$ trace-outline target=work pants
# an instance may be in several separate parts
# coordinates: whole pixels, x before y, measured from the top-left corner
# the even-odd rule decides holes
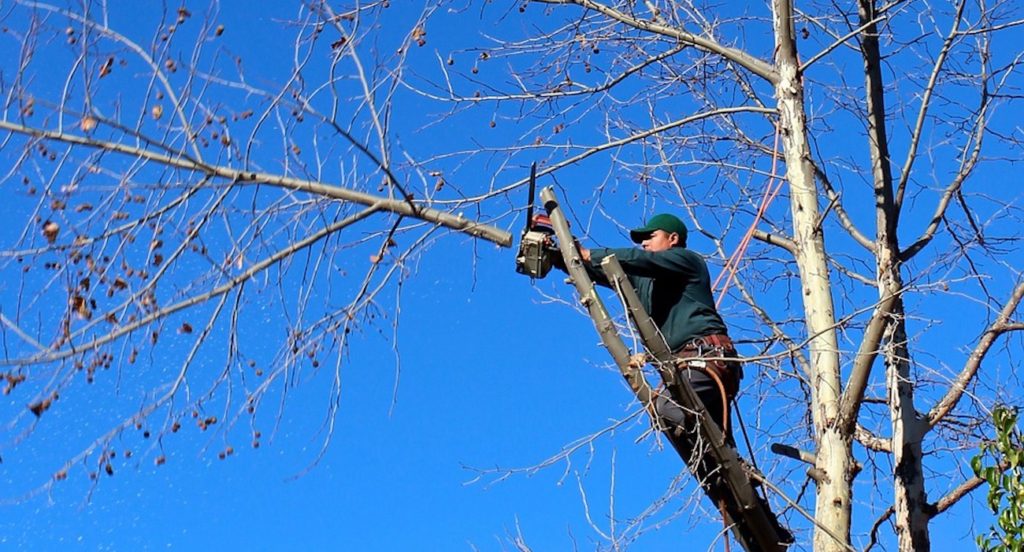
[[[708,443],[704,442],[698,430],[697,415],[681,405],[671,392],[662,392],[656,397],[655,407],[663,422],[670,427],[670,433],[673,444],[713,502],[717,505],[724,492],[715,462],[705,453]],[[705,364],[720,363],[717,372],[726,390],[726,402],[722,402],[722,391],[718,384],[703,372],[682,365],[675,370],[677,379],[687,379],[705,408],[706,416],[725,434],[727,445],[735,447],[730,428],[723,428],[723,421],[738,386],[740,366],[737,362],[704,360]],[[703,356],[719,357],[730,356],[719,351],[705,355],[687,355],[685,351],[680,354],[688,360],[701,360]]]

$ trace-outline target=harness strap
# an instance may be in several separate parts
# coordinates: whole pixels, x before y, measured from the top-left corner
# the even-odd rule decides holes
[[[730,337],[725,334],[713,334],[695,338],[684,344],[681,350],[694,350],[716,348],[728,351],[735,351],[735,347]]]

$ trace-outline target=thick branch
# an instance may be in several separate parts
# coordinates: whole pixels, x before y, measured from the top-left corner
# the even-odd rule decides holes
[[[858,424],[855,426],[853,435],[856,440],[867,449],[879,452],[892,452],[892,444],[890,439],[884,438],[873,434],[869,430]]]
[[[953,382],[948,392],[930,412],[927,417],[928,429],[932,428],[954,409],[979,370],[982,362],[998,337],[1004,333],[1020,329],[1022,325],[1010,323],[1010,319],[1024,297],[1024,280],[1015,287],[1010,298],[996,319],[984,333],[976,346],[968,358],[966,364]]]
[[[266,173],[244,171],[229,167],[205,163],[190,158],[183,154],[172,156],[132,146],[85,137],[57,131],[51,131],[34,128],[7,121],[0,121],[0,129],[45,139],[119,153],[169,166],[198,172],[242,183],[257,182],[292,190],[305,192],[333,199],[353,202],[402,215],[420,219],[472,235],[506,247],[511,245],[512,237],[510,233],[496,227],[475,222],[463,216],[421,206],[404,200],[384,198],[350,189],[324,184],[320,182]]]
[[[884,298],[877,304],[863,335],[846,388],[844,389],[839,412],[839,425],[845,433],[853,430],[869,379],[871,371],[879,352],[879,346],[891,319],[892,310],[897,298],[896,293]]]
[[[985,479],[977,477],[972,477],[948,493],[931,506],[931,516],[934,517],[944,512],[965,496],[978,487],[985,483]]]
[[[778,246],[786,250],[791,254],[796,255],[796,244],[789,238],[778,234],[774,234],[755,229],[752,234],[752,237],[768,244]]]
[[[895,508],[890,505],[883,513],[873,524],[870,533],[870,541],[866,548],[865,546],[864,552],[868,552],[874,545],[878,543],[877,537],[878,531],[884,522],[885,523],[895,512]]]

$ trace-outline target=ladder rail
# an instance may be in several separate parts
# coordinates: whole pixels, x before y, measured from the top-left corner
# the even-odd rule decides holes
[[[602,260],[602,268],[625,304],[630,317],[640,333],[641,339],[650,354],[654,357],[656,367],[675,397],[684,408],[697,413],[698,432],[707,449],[703,452],[710,455],[715,464],[722,469],[722,478],[734,500],[734,508],[728,509],[732,515],[750,527],[752,535],[740,535],[743,531],[734,531],[742,545],[748,550],[786,550],[779,542],[778,535],[762,506],[735,449],[726,442],[726,438],[717,424],[707,413],[706,409],[687,379],[675,377],[675,364],[673,356],[656,324],[643,307],[637,294],[617,259],[612,255]],[[751,537],[755,542],[751,543],[745,542]]]

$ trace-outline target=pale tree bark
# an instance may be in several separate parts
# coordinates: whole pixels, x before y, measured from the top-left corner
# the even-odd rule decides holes
[[[794,38],[793,5],[789,0],[775,0],[773,4],[773,22],[776,40],[775,57],[779,80],[776,90],[781,134],[789,188],[796,261],[800,274],[803,307],[809,342],[811,405],[817,443],[816,468],[823,474],[816,495],[816,521],[844,539],[840,543],[831,535],[819,529],[815,531],[814,544],[815,550],[842,550],[848,546],[851,526],[852,489],[850,484],[853,465],[850,434],[837,424],[841,394],[838,349],[832,292],[818,204],[819,194],[815,181],[807,130],[802,76]]]
[[[901,272],[900,250],[897,233],[899,212],[894,195],[892,169],[886,122],[886,106],[876,19],[876,6],[874,0],[862,0],[857,4],[862,32],[858,35],[865,72],[865,109],[867,121],[867,133],[875,200],[875,250],[879,303],[869,326],[868,336],[878,336],[883,339],[867,339],[861,344],[869,359],[862,367],[865,380],[880,342],[884,353],[889,408],[892,424],[891,448],[893,456],[894,509],[899,549],[906,552],[930,550],[928,531],[927,498],[924,485],[922,454],[923,425],[914,405],[914,387],[906,329],[904,304],[902,298],[905,289]],[[861,388],[851,386],[846,393],[857,393]],[[851,403],[862,398],[854,397]]]

